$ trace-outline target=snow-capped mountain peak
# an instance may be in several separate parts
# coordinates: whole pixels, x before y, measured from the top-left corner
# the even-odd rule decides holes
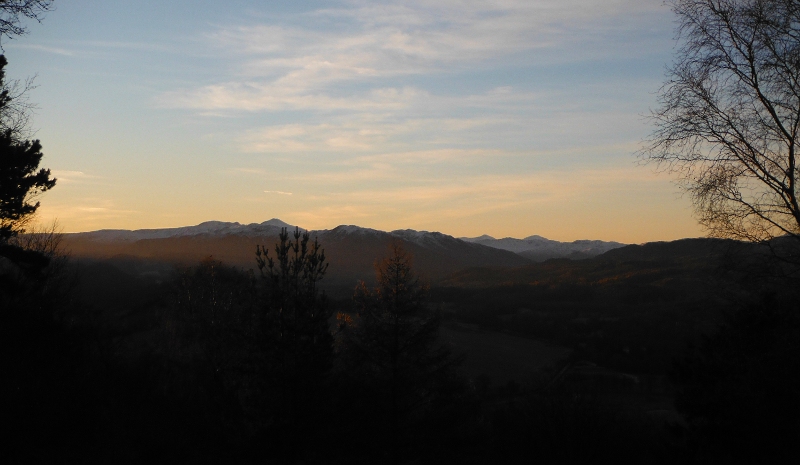
[[[349,235],[353,234],[358,235],[370,235],[383,233],[382,231],[374,230],[376,229],[366,228],[354,225],[340,225],[330,230],[313,231],[321,233],[324,232],[329,232],[334,234],[343,235]]]
[[[290,225],[281,220],[276,218],[271,218],[273,219],[260,223],[261,226],[270,226],[279,227],[283,228],[284,227],[288,229],[293,228],[296,226]]]

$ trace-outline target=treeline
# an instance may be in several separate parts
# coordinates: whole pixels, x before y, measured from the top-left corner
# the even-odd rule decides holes
[[[612,369],[630,373],[649,374],[665,374],[672,364],[673,358],[702,334],[713,332],[722,321],[725,308],[709,291],[704,293],[675,286],[651,289],[632,289],[618,297],[601,286],[568,282],[558,283],[511,284],[484,288],[436,288],[432,290],[432,301],[441,303],[452,319],[477,326],[485,330],[504,332],[573,348],[573,359],[588,360]]]
[[[647,424],[644,430],[593,399],[531,385],[508,391],[483,387],[459,373],[460,358],[437,337],[443,314],[428,303],[430,289],[413,272],[410,257],[396,244],[376,267],[376,288],[358,285],[350,302],[330,302],[317,286],[327,270],[323,248],[298,231],[292,236],[284,232],[274,250],[257,249],[258,272],[245,272],[210,258],[193,267],[180,269],[172,279],[157,286],[134,285],[119,290],[115,318],[74,298],[87,279],[108,292],[97,302],[114,303],[109,271],[77,277],[68,272],[20,272],[20,279],[28,284],[3,291],[3,368],[7,381],[3,420],[13,431],[8,455],[13,463],[92,462],[283,463],[480,463],[550,457],[551,463],[567,463],[579,456],[654,458],[663,453],[664,439],[660,429]],[[632,449],[620,429],[653,433]],[[587,419],[601,428],[581,427]],[[591,445],[567,453],[586,441]]]
[[[507,271],[495,272],[494,280],[500,284],[488,286],[458,286],[460,279],[469,282],[486,270],[466,271],[450,279],[450,286],[436,290],[432,297],[449,309],[452,318],[490,330],[547,340],[573,348],[571,363],[593,362],[602,367],[636,375],[643,390],[655,376],[666,381],[682,421],[671,421],[680,452],[678,461],[692,463],[765,463],[773,461],[795,461],[800,453],[793,445],[800,436],[800,404],[795,394],[800,387],[800,303],[796,266],[769,253],[744,244],[735,250],[702,260],[691,258],[626,261],[599,258],[579,263],[552,261],[526,271],[512,281]]]
[[[468,319],[481,308],[498,317],[489,327],[551,336],[559,334],[546,305],[575,299],[574,310],[562,308],[565,335],[579,325],[590,328],[574,337],[575,361],[602,353],[580,338],[597,332],[595,324],[605,324],[607,344],[647,344],[649,336],[670,335],[669,318],[656,317],[650,329],[617,325],[627,317],[612,307],[591,309],[598,321],[578,321],[601,292],[567,288],[505,288],[505,297],[492,300],[492,291],[431,289],[414,274],[409,255],[395,245],[378,265],[375,288],[360,284],[348,301],[330,301],[318,287],[328,269],[322,246],[299,232],[283,234],[274,249],[259,248],[254,258],[258,271],[242,271],[210,258],[179,270],[162,283],[115,273],[101,264],[78,275],[57,253],[56,234],[20,247],[42,257],[38,265],[13,266],[14,273],[4,273],[2,328],[4,388],[3,421],[11,430],[8,453],[12,463],[94,462],[269,463],[503,463],[577,463],[612,460],[621,463],[689,463],[726,457],[728,463],[791,453],[786,440],[798,432],[794,388],[800,384],[797,359],[798,324],[792,301],[780,296],[732,313],[720,332],[689,352],[662,371],[671,373],[683,420],[648,416],[593,385],[555,373],[502,386],[463,376],[459,369],[460,358],[437,335],[445,318]],[[610,352],[625,354],[622,346]]]
[[[625,247],[588,260],[552,260],[523,268],[497,270],[481,269],[465,270],[451,276],[432,291],[431,301],[443,304],[453,319],[493,331],[500,331],[553,343],[572,348],[574,361],[587,360],[611,369],[634,374],[665,375],[688,344],[699,341],[700,335],[713,333],[724,320],[724,314],[734,310],[743,303],[752,301],[769,289],[762,280],[753,279],[751,250],[728,241],[697,239]],[[770,292],[786,292],[773,285]],[[736,265],[747,261],[748,267]]]

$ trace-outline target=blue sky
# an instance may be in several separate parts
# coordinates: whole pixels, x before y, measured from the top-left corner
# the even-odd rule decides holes
[[[134,2],[56,1],[56,8],[26,36],[3,42],[11,79],[37,75],[30,99],[39,106],[32,123],[44,145],[45,161],[59,179],[58,185],[42,198],[41,221],[57,218],[66,231],[183,226],[209,220],[260,222],[274,217],[315,230],[349,223],[385,230],[404,228],[440,231],[457,236],[523,237],[534,234],[560,240],[587,238],[640,242],[702,235],[688,203],[666,175],[655,174],[652,166],[638,166],[634,153],[651,129],[646,119],[675,48],[672,13],[657,0],[545,0],[364,2],[142,1]]]

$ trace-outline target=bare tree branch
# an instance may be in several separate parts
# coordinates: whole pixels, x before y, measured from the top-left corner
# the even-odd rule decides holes
[[[659,107],[650,114],[656,128],[639,154],[641,159],[679,177],[681,187],[692,197],[697,218],[711,236],[763,242],[785,235],[800,242],[800,209],[797,190],[798,175],[797,154],[800,125],[800,3],[796,0],[668,0],[679,20],[678,33],[680,45],[676,58],[659,93]]]
[[[0,0],[0,43],[3,37],[13,38],[15,36],[23,35],[27,33],[27,29],[23,23],[24,18],[39,21],[43,18],[44,14],[52,9],[53,0]]]

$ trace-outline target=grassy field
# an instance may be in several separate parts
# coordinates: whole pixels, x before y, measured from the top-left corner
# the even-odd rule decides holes
[[[482,375],[488,375],[495,386],[504,385],[513,379],[520,382],[529,380],[535,373],[568,357],[571,351],[567,348],[499,332],[479,330],[476,325],[471,325],[449,322],[441,326],[441,338],[452,347],[454,352],[465,354],[465,359],[462,367],[466,375],[473,378]]]

